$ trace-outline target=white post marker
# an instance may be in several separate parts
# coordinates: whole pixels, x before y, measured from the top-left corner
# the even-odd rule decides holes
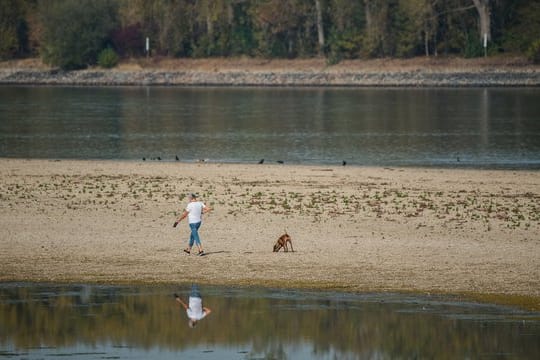
[[[483,42],[484,52],[484,56],[487,57],[487,33],[484,33]]]
[[[147,57],[149,56],[150,45],[149,42],[149,37],[146,37],[146,40],[145,49]]]

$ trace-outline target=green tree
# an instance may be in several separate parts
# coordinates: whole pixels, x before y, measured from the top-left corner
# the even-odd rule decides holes
[[[394,56],[397,41],[396,24],[399,19],[399,5],[398,0],[363,0],[365,10],[366,26],[363,48],[364,54],[371,57],[379,57]]]
[[[130,26],[135,23],[141,24],[141,31],[144,37],[149,37],[153,54],[160,54],[179,57],[188,56],[194,57],[221,56],[226,56],[232,53],[234,40],[243,40],[240,35],[249,33],[250,22],[246,17],[244,8],[248,5],[248,0],[205,0],[201,1],[185,0],[120,0],[121,4],[120,10],[123,26]],[[236,44],[236,53],[238,53],[238,47],[245,48]]]
[[[0,0],[0,60],[10,59],[20,55],[24,54],[27,47],[28,37],[28,27],[25,18],[25,1],[11,0]]]
[[[258,42],[258,54],[267,57],[287,57],[292,58],[300,56],[311,56],[318,52],[318,44],[317,17],[316,4],[311,0],[254,0],[254,4],[251,8],[251,15],[253,18],[255,36]]]
[[[224,0],[201,0],[196,3],[196,12],[193,36],[194,36],[194,50],[193,55],[197,57],[220,56],[224,56],[229,55],[231,27],[233,20],[234,13],[231,13],[231,2]]]
[[[246,55],[253,56],[257,45],[254,35],[254,27],[253,20],[250,16],[250,12],[251,2],[244,0],[230,1],[230,9],[232,17],[232,22],[230,40],[230,55]]]
[[[435,53],[448,54],[465,54],[467,50],[480,45],[480,39],[478,35],[477,16],[474,9],[474,5],[471,0],[449,0],[447,1],[439,1],[434,3],[435,15],[437,31],[435,37],[436,41],[435,48]]]
[[[437,0],[400,0],[399,5],[398,21],[396,25],[398,34],[396,48],[396,55],[400,57],[407,57],[419,55],[423,53],[427,56],[434,52],[434,44],[436,40],[437,20],[435,16],[435,10],[434,6]]]
[[[501,35],[501,41],[504,51],[519,52],[524,53],[536,42],[540,41],[540,2],[527,0],[515,1],[515,8],[507,9],[508,17],[505,29]]]
[[[189,1],[170,1],[170,2],[162,4],[156,10],[155,15],[156,19],[155,26],[156,47],[158,52],[170,56],[191,56],[193,49],[193,31],[195,12],[195,5]]]
[[[406,57],[422,55],[457,54],[464,56],[483,56],[483,33],[488,34],[488,51],[509,51],[524,54],[540,36],[540,5],[537,0],[249,0],[0,0],[0,58],[4,59],[39,52],[45,62],[68,69],[79,68],[96,63],[98,54],[109,45],[121,56],[140,56],[144,54],[145,38],[149,38],[151,54],[180,57],[238,56],[238,55],[297,58],[326,55],[330,64],[346,58],[369,57]]]
[[[40,0],[39,8],[43,29],[43,36],[41,46],[41,54],[44,62],[67,70],[84,68],[89,65],[95,64],[100,51],[106,47],[109,34],[116,26],[116,2],[112,0]]]
[[[363,41],[365,32],[365,20],[364,7],[360,1],[337,0],[331,0],[328,5],[328,18],[326,27],[328,28],[327,55],[328,63],[332,64],[338,62],[342,59],[351,59],[359,56]]]

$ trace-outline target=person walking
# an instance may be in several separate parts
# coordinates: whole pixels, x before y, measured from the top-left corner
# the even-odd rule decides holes
[[[196,284],[192,284],[191,291],[188,300],[188,304],[186,304],[175,292],[174,296],[178,304],[180,304],[186,311],[188,319],[188,324],[190,328],[194,328],[198,322],[204,318],[211,313],[211,309],[203,306],[202,297],[198,287]]]
[[[188,196],[189,202],[179,219],[175,222],[173,226],[176,227],[178,223],[187,217],[191,232],[190,237],[188,248],[182,250],[189,255],[194,244],[198,247],[198,255],[204,255],[203,249],[198,231],[201,225],[202,221],[202,215],[212,210],[210,207],[205,205],[203,202],[198,200],[198,194],[193,193]]]

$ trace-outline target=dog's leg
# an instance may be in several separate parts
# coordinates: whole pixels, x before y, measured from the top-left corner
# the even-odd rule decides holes
[[[292,244],[292,241],[289,240],[289,241],[291,248],[291,252],[295,252],[294,251]]]

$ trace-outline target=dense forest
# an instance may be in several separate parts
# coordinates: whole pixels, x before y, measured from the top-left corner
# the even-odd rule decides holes
[[[330,65],[345,59],[391,57],[400,58],[451,55],[465,57],[490,56],[502,53],[525,55],[535,62],[540,62],[540,1],[536,0],[0,0],[0,60],[40,56],[45,63],[67,69],[77,69],[96,64],[106,67],[114,66],[119,59],[152,56],[195,58],[243,56],[271,58],[297,58],[324,57]]]

